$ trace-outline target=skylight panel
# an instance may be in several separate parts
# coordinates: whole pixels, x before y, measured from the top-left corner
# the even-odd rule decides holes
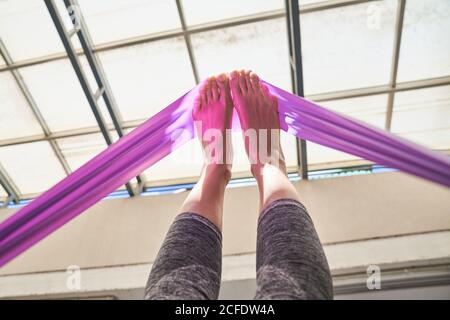
[[[163,40],[99,53],[100,58],[117,103],[124,120],[146,120],[195,86],[195,80],[189,60],[184,38],[174,38],[176,39]]]
[[[11,73],[7,71],[0,72],[0,140],[43,134],[43,132],[40,126],[20,89]]]
[[[400,82],[446,76],[450,76],[450,1],[434,0],[407,0],[406,4],[403,28],[399,62],[399,67],[397,80]]]
[[[50,145],[48,141],[41,141],[39,142],[22,144],[0,147],[0,162],[7,173],[11,178],[22,194],[31,194],[43,192],[65,177],[65,173]]]
[[[245,1],[237,0],[215,1],[205,0],[183,0],[183,5],[185,13],[187,24],[192,25],[202,24],[220,20],[231,19],[244,16],[252,15],[264,12],[268,12],[281,9],[284,9],[284,1],[280,0],[247,0]]]
[[[450,150],[450,86],[441,86],[437,87],[400,92],[396,93],[394,103],[392,123],[392,131],[404,137],[429,148],[441,150]]]
[[[26,83],[51,131],[60,131],[88,127],[96,126],[97,124],[93,114],[72,66],[68,59],[63,59],[19,69],[23,78]]]
[[[304,73],[304,86],[306,95],[352,89],[389,84],[394,39],[395,15],[397,1],[388,0],[386,1],[377,1],[302,14],[300,18],[301,24],[302,50]]]
[[[111,0],[105,1],[79,0],[79,4],[94,43],[97,44],[121,40],[169,30],[180,29],[181,27],[175,1],[159,0]]]

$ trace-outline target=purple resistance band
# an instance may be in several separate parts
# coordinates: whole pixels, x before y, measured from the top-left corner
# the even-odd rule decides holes
[[[163,158],[195,136],[195,132],[191,114],[194,100],[200,87],[196,87],[112,145],[74,172],[0,224],[0,267],[66,223],[134,177]],[[326,109],[265,82],[271,93],[278,98],[279,117],[281,129],[300,138],[355,155],[435,182],[450,187],[450,158],[348,117]],[[238,120],[235,116],[233,126],[238,128]]]

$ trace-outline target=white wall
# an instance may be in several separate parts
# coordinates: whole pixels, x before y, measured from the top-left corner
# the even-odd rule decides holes
[[[425,261],[442,258],[445,264],[450,254],[443,246],[450,240],[450,234],[442,231],[450,231],[450,190],[434,184],[397,172],[384,173],[299,182],[295,183],[302,199],[314,221],[320,237],[326,249],[334,273],[353,268],[363,268],[369,256],[374,264],[386,258],[381,249],[377,252],[367,240],[385,239],[388,248],[391,240],[403,236],[426,235],[419,240],[421,250],[410,242],[402,243],[387,263],[395,263],[395,256],[405,260]],[[77,265],[84,269],[107,268],[138,265],[149,266],[154,259],[165,234],[187,193],[141,197],[130,199],[105,200],[97,204],[11,262],[0,270],[0,281],[7,281],[12,286],[18,282],[17,274],[34,274],[42,272],[64,272],[69,265]],[[229,257],[246,254],[254,254],[255,248],[258,196],[257,189],[252,186],[227,189],[225,202],[223,254]],[[13,209],[1,209],[0,221],[13,213]],[[340,245],[338,251],[330,249],[335,245]],[[355,242],[361,249],[354,249]],[[427,239],[426,234],[432,234]],[[0,284],[0,297],[2,288]]]

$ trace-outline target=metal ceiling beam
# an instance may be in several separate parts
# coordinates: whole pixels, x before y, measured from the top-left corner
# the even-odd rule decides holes
[[[398,0],[397,12],[396,19],[396,23],[394,39],[394,47],[391,67],[390,82],[390,87],[395,90],[396,86],[399,60],[401,44],[404,16],[405,10],[406,0]],[[391,127],[395,95],[395,91],[391,91],[388,96],[388,101],[386,115],[385,129],[390,131]]]
[[[97,100],[102,96],[116,131],[119,137],[120,138],[125,135],[123,127],[123,121],[109,83],[107,79],[101,62],[93,52],[92,47],[92,41],[87,27],[85,23],[84,18],[80,10],[72,13],[77,15],[79,25],[76,25],[74,20],[71,21],[74,23],[74,31],[78,37],[82,47],[97,84],[98,88],[93,97]],[[64,0],[64,2],[69,15],[71,14],[70,10],[72,10],[79,7],[77,0]],[[144,184],[142,176],[136,176],[138,187],[137,193],[141,192]],[[127,188],[131,196],[135,195],[135,191],[127,186]]]
[[[191,38],[189,33],[187,31],[187,26],[185,20],[185,16],[183,6],[181,2],[181,0],[176,0],[176,3],[179,17],[187,49],[191,66],[194,76],[196,84],[200,82],[197,65],[196,62],[192,46]]]
[[[0,184],[4,189],[8,195],[9,200],[14,202],[15,203],[19,203],[21,196],[20,190],[19,190],[5,170],[0,163]]]
[[[186,26],[186,30],[171,30],[134,37],[122,40],[114,41],[97,45],[92,47],[93,53],[114,49],[126,47],[156,41],[184,36],[185,34],[189,35],[231,27],[275,19],[285,17],[285,9],[280,9],[251,15],[192,26]],[[341,7],[376,1],[380,0],[330,0],[316,3],[301,5],[299,11],[301,14],[305,14],[315,12]],[[17,62],[11,66],[0,66],[0,72],[13,69],[67,58],[67,54],[63,52],[58,53]],[[83,50],[77,50],[76,54],[83,54]]]
[[[298,0],[285,0],[286,17],[289,49],[289,58],[292,84],[294,93],[300,97],[304,97],[303,78],[302,53],[301,48],[300,20]],[[306,141],[302,139],[296,139],[297,161],[299,174],[302,179],[308,179],[307,154]]]
[[[70,40],[62,19],[53,0],[45,0],[49,12],[59,35],[62,41],[72,65],[78,78],[92,111],[103,135],[108,145],[112,143],[112,139],[110,134],[106,127],[106,125],[103,116],[100,111],[100,108],[89,85],[86,74],[83,70],[78,56]]]
[[[79,58],[71,42],[69,34],[65,29],[63,21],[53,0],[45,0],[45,3],[52,19],[63,44],[85,95],[87,99],[98,125],[107,145],[109,145],[113,143],[111,136],[99,107],[95,94],[90,87],[87,77],[81,66]],[[108,87],[100,72],[97,68],[98,64],[91,51],[87,42],[87,38],[81,25],[74,25],[75,31],[70,34],[77,34],[89,63],[100,90],[104,90],[103,97],[107,94]],[[123,134],[119,121],[119,118],[116,118],[117,114],[114,114],[115,108],[112,104],[113,99],[109,98],[110,99],[104,99],[105,103],[109,102],[108,111],[113,112],[110,114],[116,129],[121,128],[117,131],[119,135]],[[131,197],[134,196],[136,193],[130,183],[126,183],[126,187]],[[76,16],[77,22],[81,22],[80,16]],[[79,15],[79,11],[73,14]]]
[[[318,102],[336,100],[345,99],[368,96],[381,94],[385,94],[408,91],[428,88],[447,85],[450,85],[450,75],[445,77],[441,77],[397,83],[395,89],[388,85],[376,86],[332,92],[311,95],[307,95],[306,98],[313,101]]]
[[[46,138],[52,134],[36,103],[28,88],[20,74],[19,70],[15,69],[11,71],[11,72],[18,86],[28,105],[40,126]],[[48,138],[48,140],[54,153],[64,170],[67,175],[71,173],[71,170],[56,141]],[[11,65],[13,62],[11,57],[6,47],[0,38],[0,54],[4,60],[7,65]]]
[[[376,95],[381,94],[387,94],[393,91],[396,92],[402,92],[412,90],[416,90],[446,85],[450,85],[450,76],[444,77],[398,83],[397,84],[395,89],[390,88],[388,85],[382,86],[377,86],[358,89],[347,90],[306,96],[307,99],[314,101],[318,103],[328,101]],[[100,131],[98,127],[88,127],[62,131],[52,133],[47,137],[43,135],[37,135],[0,140],[0,147],[5,146],[40,141],[73,137],[91,134],[99,133]],[[148,119],[140,119],[138,120],[127,121],[123,122],[123,129],[131,129],[137,127]],[[108,130],[114,130],[113,125],[108,125]]]

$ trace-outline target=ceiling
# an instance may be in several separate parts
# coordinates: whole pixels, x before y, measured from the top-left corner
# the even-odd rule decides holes
[[[447,152],[450,148],[450,8],[448,0],[390,0],[368,1],[340,0],[336,1],[300,0],[302,56],[305,96],[324,106],[385,129],[433,149]],[[229,0],[225,1],[189,0],[172,1],[162,0],[77,0],[93,43],[93,48],[102,65],[127,133],[194,86],[198,80],[213,74],[244,68],[253,70],[266,80],[286,90],[292,90],[289,60],[287,31],[283,0]],[[20,192],[22,198],[30,198],[44,191],[79,167],[107,146],[44,2],[31,0],[2,0],[0,4],[0,39],[11,60],[7,62],[0,54],[0,164],[3,171]],[[142,174],[146,185],[162,185],[195,181],[201,169],[201,154],[197,142],[193,140]],[[366,163],[363,159],[307,142],[308,169],[339,168]],[[297,150],[295,137],[283,135],[282,140],[290,172],[297,171]],[[240,138],[236,139],[234,172],[236,177],[248,175],[248,167]],[[93,91],[97,89],[85,56],[79,56]],[[56,0],[58,8],[68,30],[72,23],[62,1]],[[118,139],[105,106],[101,99],[100,108],[114,138]],[[21,85],[26,87],[41,116],[37,117],[25,95]],[[82,48],[77,38],[72,37],[76,49]],[[6,198],[7,192],[0,187],[0,198]]]

